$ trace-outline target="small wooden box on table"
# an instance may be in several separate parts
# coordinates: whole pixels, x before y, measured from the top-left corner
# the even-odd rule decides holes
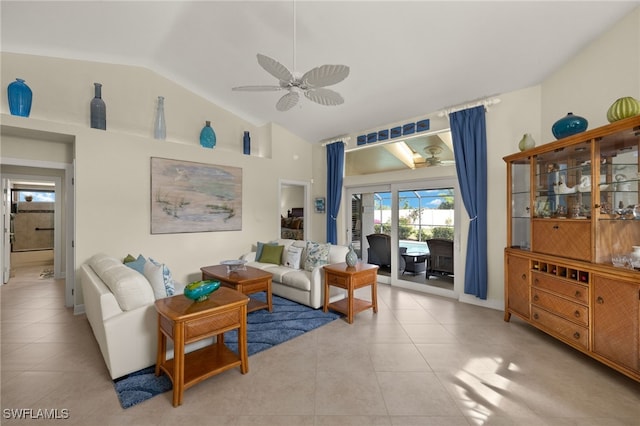
[[[246,295],[264,291],[266,295],[267,304],[251,297],[246,312],[252,312],[261,309],[267,309],[272,313],[272,274],[268,272],[255,268],[247,266],[241,269],[229,271],[226,265],[214,265],[201,268],[202,276],[202,280],[219,280],[222,285],[238,291]]]
[[[158,315],[158,349],[155,375],[159,376],[162,370],[173,382],[173,407],[181,405],[184,390],[212,376],[240,365],[241,374],[246,374],[248,370],[246,323],[248,297],[237,291],[225,287],[221,287],[205,301],[195,302],[181,295],[156,300],[155,305]],[[225,346],[223,333],[238,328],[238,355]],[[216,337],[216,343],[186,354],[184,345],[210,337]],[[166,360],[167,337],[174,341],[174,358]]]
[[[323,311],[327,312],[329,308],[335,311],[340,312],[346,315],[348,323],[353,323],[354,315],[367,309],[372,308],[374,313],[377,313],[377,274],[378,266],[367,264],[359,261],[355,266],[350,267],[345,263],[333,264],[324,266],[325,279],[324,288],[324,298]],[[338,287],[347,290],[347,297],[343,299],[329,304],[330,286]],[[371,285],[371,302],[354,297],[354,290]]]

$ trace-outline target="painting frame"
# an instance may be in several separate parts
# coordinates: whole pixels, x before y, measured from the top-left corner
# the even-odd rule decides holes
[[[314,211],[317,213],[325,213],[326,211],[326,202],[324,197],[316,197],[314,201]]]
[[[163,234],[230,231],[242,231],[242,168],[157,157],[150,157],[150,200],[151,234]]]

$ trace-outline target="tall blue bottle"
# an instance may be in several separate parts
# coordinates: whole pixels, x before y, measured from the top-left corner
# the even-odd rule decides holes
[[[246,155],[250,155],[251,147],[250,131],[246,131],[244,132],[243,141],[243,153]]]
[[[8,85],[8,102],[11,115],[26,117],[29,116],[32,103],[32,92],[23,79],[16,78],[16,80]]]
[[[210,121],[206,121],[204,126],[200,133],[200,142],[201,146],[208,148],[214,148],[216,144],[216,135],[211,125]]]
[[[94,83],[94,90],[95,92],[94,97],[91,101],[90,106],[90,122],[91,128],[106,130],[106,107],[105,103],[101,97],[101,83]]]

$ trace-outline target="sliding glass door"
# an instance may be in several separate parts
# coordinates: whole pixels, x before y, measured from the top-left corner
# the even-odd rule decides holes
[[[379,282],[446,295],[454,293],[454,242],[456,238],[456,226],[457,208],[463,204],[458,201],[457,188],[455,179],[434,179],[417,182],[410,182],[380,186],[351,188],[347,190],[347,198],[351,203],[348,242],[352,243],[360,259],[366,262],[379,265]]]
[[[402,281],[423,285],[435,286],[453,291],[453,246],[455,227],[455,189],[450,186],[434,187],[425,185],[415,189],[398,190],[398,226],[397,231],[398,251],[403,263],[398,279]]]

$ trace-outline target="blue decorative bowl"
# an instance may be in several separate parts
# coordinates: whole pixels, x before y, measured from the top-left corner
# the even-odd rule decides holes
[[[210,294],[217,290],[221,285],[220,281],[212,280],[207,280],[203,281],[196,281],[189,284],[185,287],[184,292],[184,296],[197,302],[205,301],[209,298]]]
[[[588,126],[588,122],[585,118],[574,115],[571,111],[566,116],[555,122],[552,127],[552,132],[556,139],[561,139],[579,133],[584,132]]]

